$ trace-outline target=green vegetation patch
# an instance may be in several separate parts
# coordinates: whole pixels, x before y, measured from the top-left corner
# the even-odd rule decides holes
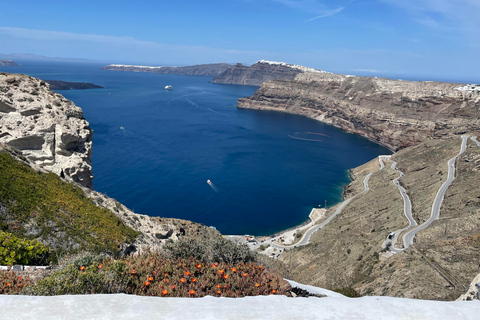
[[[237,297],[274,294],[288,294],[289,285],[282,277],[263,266],[255,263],[241,263],[231,264],[222,262],[204,263],[194,258],[184,259],[167,259],[157,252],[147,252],[138,256],[118,259],[107,258],[101,261],[95,258],[89,259],[90,263],[80,264],[76,262],[68,265],[42,279],[35,283],[31,282],[17,286],[12,281],[15,277],[8,277],[0,272],[0,292],[18,293],[33,295],[92,294],[121,293],[150,296],[177,297],[200,297],[207,296]],[[16,289],[12,292],[10,288],[7,283]]]
[[[16,160],[8,152],[0,152],[0,228],[4,231],[9,231],[18,236],[32,239],[36,238],[58,251],[66,251],[83,249],[87,250],[116,252],[120,244],[133,242],[139,233],[125,226],[122,221],[107,209],[96,206],[90,199],[86,197],[81,189],[75,185],[63,182],[58,176],[52,173],[41,173],[35,171],[27,165]]]
[[[22,239],[17,237],[10,233],[0,231],[0,265],[29,264],[43,264],[47,256],[49,249],[41,243],[35,240]]]

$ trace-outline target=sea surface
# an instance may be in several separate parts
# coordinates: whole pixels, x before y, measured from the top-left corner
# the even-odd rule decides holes
[[[343,186],[349,183],[348,170],[364,163],[382,154],[391,154],[389,150],[366,139],[304,117],[274,112],[236,109],[237,98],[253,95],[257,87],[247,86],[212,84],[207,77],[109,71],[100,70],[101,64],[83,64],[19,61],[20,67],[0,67],[0,71],[26,74],[43,79],[88,82],[103,86],[103,89],[58,91],[83,109],[84,115],[94,130],[93,157],[94,189],[116,199],[138,213],[154,216],[183,218],[215,227],[224,234],[242,234],[267,235],[295,226],[305,221],[313,207],[334,205],[342,200]],[[170,84],[175,89],[168,91],[163,88]]]

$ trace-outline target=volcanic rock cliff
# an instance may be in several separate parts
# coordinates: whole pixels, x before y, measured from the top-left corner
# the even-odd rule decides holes
[[[233,84],[259,86],[263,83],[267,81],[282,79],[283,80],[292,80],[300,73],[307,72],[312,72],[325,73],[322,71],[296,65],[279,62],[261,60],[250,66],[245,66],[241,64],[238,64],[230,68],[212,79],[212,83]]]
[[[252,97],[239,99],[237,107],[242,108],[279,111],[307,116],[357,134],[364,136],[393,150],[417,144],[427,137],[462,133],[478,129],[480,125],[480,86],[432,82],[418,82],[322,73],[303,72],[297,75],[294,80],[276,80],[264,83]]]
[[[92,140],[92,131],[88,123],[83,117],[82,110],[72,102],[66,99],[61,95],[51,91],[49,86],[45,81],[24,75],[0,73],[0,143],[4,143],[20,151],[28,160],[44,170],[53,172],[69,181],[73,181],[92,189],[93,181],[91,162]]]

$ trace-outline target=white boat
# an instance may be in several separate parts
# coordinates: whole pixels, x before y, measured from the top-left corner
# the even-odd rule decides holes
[[[173,86],[171,85],[167,85],[166,87],[165,85],[165,90],[172,90],[173,88]]]

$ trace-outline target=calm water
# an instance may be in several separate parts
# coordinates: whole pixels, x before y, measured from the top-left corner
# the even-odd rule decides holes
[[[81,107],[94,132],[93,164],[95,189],[118,200],[136,212],[153,216],[173,217],[191,220],[215,227],[225,234],[269,234],[301,223],[306,220],[311,209],[325,203],[330,206],[340,201],[343,186],[349,182],[347,170],[366,162],[380,154],[390,154],[388,150],[365,139],[304,117],[272,112],[244,110],[235,107],[238,98],[252,95],[258,87],[210,84],[208,77],[201,77],[106,71],[99,70],[100,65],[91,64],[37,63],[22,61],[20,67],[0,67],[1,71],[23,73],[44,79],[90,82],[100,85],[106,89],[58,91]],[[169,92],[162,88],[170,83],[175,89]],[[211,180],[218,192],[206,181]]]

